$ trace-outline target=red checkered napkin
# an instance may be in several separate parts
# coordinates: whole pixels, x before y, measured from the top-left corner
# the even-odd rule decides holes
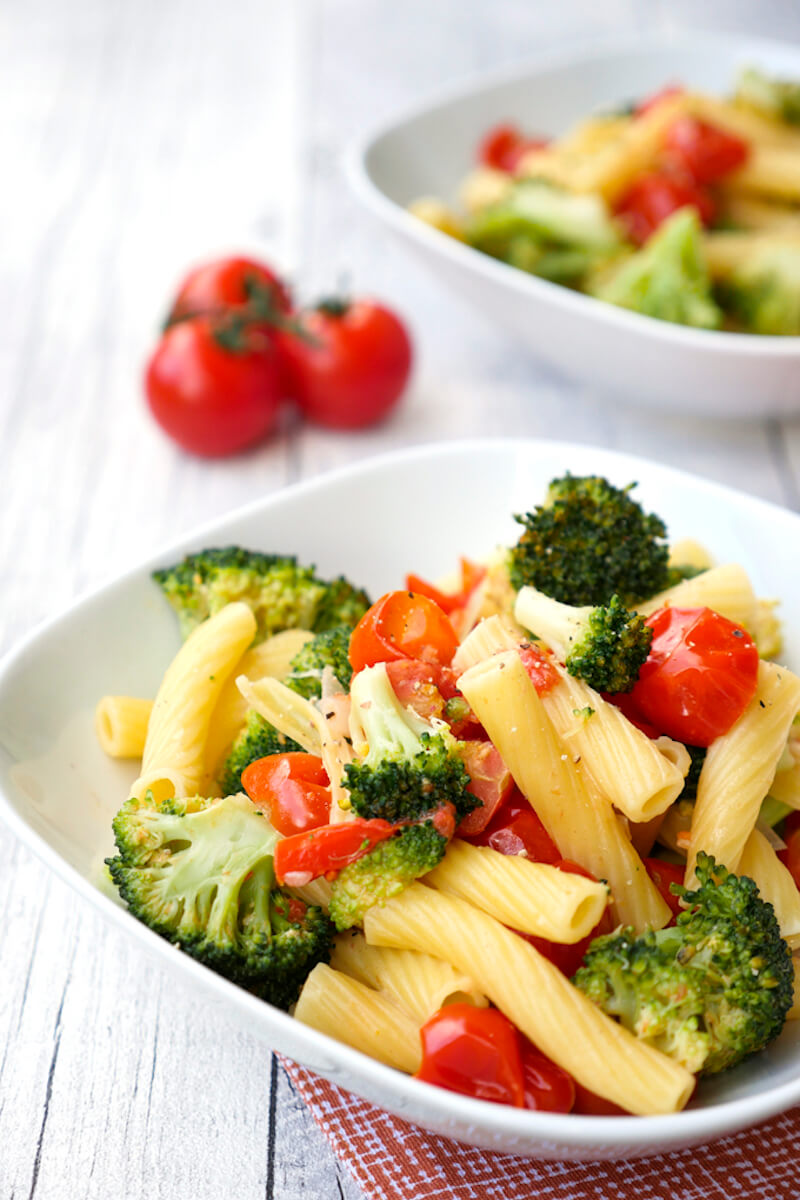
[[[605,1163],[556,1163],[497,1154],[439,1138],[399,1119],[286,1060],[286,1070],[339,1158],[347,1167],[370,1200],[626,1200],[798,1200],[800,1196],[800,1106],[752,1130],[744,1131],[709,1145],[645,1159]]]

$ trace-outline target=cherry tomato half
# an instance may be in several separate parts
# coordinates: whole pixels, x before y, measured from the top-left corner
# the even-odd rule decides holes
[[[149,361],[144,381],[149,408],[162,429],[186,450],[203,457],[218,457],[235,453],[263,439],[276,425],[281,399],[280,376],[269,336],[254,328],[234,330],[226,319],[195,317],[171,326],[163,335]]]
[[[506,802],[497,809],[484,829],[474,835],[465,835],[472,844],[488,846],[503,854],[512,855],[523,854],[533,862],[557,863],[562,856],[530,804],[520,792],[515,790]]]
[[[783,836],[787,846],[778,852],[778,857],[788,869],[794,880],[796,886],[800,889],[800,813],[794,812],[788,815],[784,823],[784,831]]]
[[[344,823],[323,826],[282,839],[275,845],[274,866],[277,883],[299,886],[321,876],[333,876],[396,832],[397,826],[380,819],[368,820],[358,818]]]
[[[573,1110],[576,1114],[598,1116],[624,1116],[631,1115],[628,1111],[591,1091],[575,1081],[575,1101]]]
[[[469,1004],[454,1003],[438,1010],[420,1029],[423,1051],[422,1066],[415,1077],[449,1090],[481,1099],[521,1107],[525,1106],[525,1088],[518,1036],[515,1026],[497,1009],[476,1007]]]
[[[467,835],[478,833],[488,825],[493,815],[510,795],[514,787],[514,782],[498,751],[489,740],[463,741],[458,752],[471,779],[467,790],[481,801],[480,806],[463,818],[458,827],[459,835]]]
[[[692,746],[707,747],[717,737],[727,732],[744,711],[756,691],[759,659],[755,643],[744,629],[709,608],[665,608],[648,617],[646,623],[654,632],[649,655],[631,694],[631,701],[647,721],[669,736]]]
[[[254,761],[242,773],[242,784],[250,799],[266,812],[273,827],[284,836],[300,833],[327,823],[329,819],[331,796],[328,777],[320,757],[306,752],[289,752],[273,755]]]
[[[447,617],[435,602],[426,597],[405,591],[394,591],[383,596],[367,611],[355,627],[350,639],[349,658],[355,672],[377,663],[409,658],[446,665],[450,662],[458,645],[458,639]]]
[[[413,659],[398,659],[385,663],[386,671],[393,689],[399,701],[405,706],[411,708],[423,719],[444,719],[445,700],[438,686],[439,674],[436,664],[428,663]]]
[[[685,868],[678,864],[669,863],[657,858],[647,857],[643,861],[648,874],[655,884],[664,900],[670,908],[674,919],[682,910],[680,898],[670,891],[670,884],[684,884]]]
[[[409,591],[424,595],[433,600],[448,615],[458,609],[463,608],[474,591],[486,576],[487,568],[462,557],[460,561],[461,583],[457,591],[451,593],[445,592],[413,573],[406,575],[406,586]]]
[[[571,1075],[536,1049],[530,1041],[520,1034],[523,1081],[526,1108],[539,1111],[566,1113],[571,1111],[575,1102],[575,1083]]]
[[[742,139],[709,123],[688,115],[682,115],[666,130],[665,149],[672,159],[679,162],[698,184],[712,184],[747,162],[750,150],[748,143]]]
[[[478,162],[497,170],[513,173],[523,156],[529,151],[545,147],[548,143],[548,139],[532,137],[527,135],[516,125],[509,123],[502,123],[490,129],[479,143],[477,151]]]
[[[625,226],[630,237],[636,244],[643,245],[662,223],[675,212],[684,207],[690,206],[695,208],[704,224],[709,225],[713,218],[715,210],[713,198],[684,171],[653,170],[645,173],[636,178],[618,202],[615,211]]]
[[[181,284],[168,318],[168,324],[196,315],[220,313],[229,309],[241,309],[247,305],[255,315],[260,311],[266,316],[272,311],[285,315],[291,311],[292,306],[290,293],[284,281],[265,263],[250,258],[238,256],[215,260],[198,266],[187,275]]]
[[[284,374],[291,399],[295,400],[306,417],[330,428],[355,429],[374,424],[386,417],[398,402],[408,382],[412,363],[412,344],[405,326],[396,314],[386,307],[370,299],[355,302],[329,301],[303,313],[299,318],[300,334],[286,331],[278,335]]]

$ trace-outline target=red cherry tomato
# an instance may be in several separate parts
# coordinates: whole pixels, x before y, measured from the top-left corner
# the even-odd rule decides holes
[[[468,790],[480,800],[481,805],[463,818],[458,827],[459,835],[471,835],[485,829],[495,812],[512,793],[514,782],[499,753],[490,741],[471,740],[462,742],[459,752],[470,778]]]
[[[666,132],[665,149],[672,159],[678,162],[698,184],[709,184],[714,183],[746,162],[750,149],[746,141],[715,126],[692,116],[685,115],[676,119]]]
[[[473,563],[462,557],[460,561],[461,577],[461,586],[457,591],[450,593],[445,592],[415,574],[410,573],[406,577],[406,586],[409,591],[424,595],[436,602],[448,615],[466,604],[473,592],[485,578],[487,571],[485,566]]]
[[[307,418],[334,429],[356,429],[371,425],[385,418],[397,404],[408,382],[412,363],[412,344],[405,326],[391,310],[373,301],[362,300],[351,303],[331,301],[303,313],[300,319],[300,334],[286,331],[278,335],[284,374],[290,394]]]
[[[367,853],[379,843],[395,833],[398,827],[380,819],[369,820],[358,818],[345,823],[323,826],[282,839],[275,845],[274,866],[277,883],[299,886],[323,875],[332,878],[345,867]]]
[[[272,825],[278,832],[286,836],[300,833],[328,823],[331,798],[328,777],[320,757],[299,751],[273,755],[254,761],[242,773],[242,783],[245,791],[255,804],[266,811]]]
[[[654,170],[642,174],[634,181],[618,202],[616,211],[632,240],[641,246],[666,219],[681,208],[690,206],[695,208],[704,224],[708,225],[712,220],[716,209],[709,193],[684,172]]]
[[[421,1028],[423,1053],[422,1064],[416,1077],[449,1090],[481,1099],[523,1107],[525,1103],[524,1081],[518,1036],[515,1027],[499,1010],[455,1003],[438,1010]]]
[[[573,1111],[577,1114],[599,1116],[624,1116],[631,1115],[628,1111],[596,1094],[575,1081],[575,1101]]]
[[[488,846],[503,854],[512,855],[523,854],[532,861],[554,863],[561,859],[560,853],[529,803],[520,792],[515,791],[506,803],[501,804],[483,830],[476,834],[467,836],[467,840],[476,845]]]
[[[667,85],[651,96],[647,97],[638,104],[635,109],[635,115],[639,117],[644,115],[665,101],[683,93],[684,89],[678,85]]]
[[[612,703],[623,713],[626,718],[649,738],[653,740],[661,736],[661,731],[654,726],[648,723],[636,709],[628,693],[603,693],[603,698]]]
[[[794,880],[796,886],[800,889],[800,813],[792,813],[787,817],[784,827],[784,839],[786,843],[786,847],[778,852],[778,857],[788,869]]]
[[[220,313],[228,309],[242,309],[246,304],[254,312],[288,314],[292,306],[290,293],[283,280],[265,263],[246,257],[229,257],[200,265],[189,273],[181,284],[168,318],[168,324],[194,315]]]
[[[575,1100],[575,1083],[571,1075],[538,1051],[534,1045],[524,1036],[519,1035],[520,1040],[525,1101],[525,1107],[532,1110],[565,1113],[572,1111]]]
[[[426,597],[405,591],[394,591],[384,595],[366,612],[354,629],[350,639],[349,656],[354,672],[378,663],[407,658],[413,658],[442,665],[449,664],[458,645],[458,639],[447,617],[436,603]]]
[[[412,659],[398,659],[386,663],[387,674],[397,697],[404,706],[411,708],[421,717],[428,720],[432,718],[443,719],[445,702],[438,685],[439,673],[435,665]]]
[[[672,911],[673,918],[677,916],[682,910],[679,897],[670,891],[670,884],[683,884],[684,880],[685,870],[683,866],[648,857],[643,860],[646,869],[648,874],[655,884],[661,895]]]
[[[707,747],[717,737],[727,732],[747,707],[756,690],[759,658],[757,649],[750,635],[742,628],[709,608],[664,608],[647,618],[646,624],[654,631],[651,650],[630,697],[634,707],[642,713],[646,720],[671,737],[693,746]]]
[[[201,456],[216,457],[232,454],[260,441],[274,429],[280,407],[281,389],[278,369],[268,334],[256,329],[232,331],[229,321],[198,317],[171,326],[163,335],[147,365],[145,381],[146,395],[151,412],[164,431],[186,450]]]
[[[529,151],[545,147],[549,140],[527,136],[514,124],[504,123],[491,128],[478,145],[477,158],[480,163],[498,170],[513,173],[523,155]]]

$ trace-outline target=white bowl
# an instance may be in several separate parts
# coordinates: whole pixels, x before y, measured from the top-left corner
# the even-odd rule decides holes
[[[729,93],[741,65],[756,64],[776,74],[800,79],[800,47],[704,33],[684,33],[678,36],[644,35],[602,43],[599,48],[554,52],[528,68],[484,78],[418,106],[373,133],[349,158],[350,176],[362,200],[445,282],[518,337],[538,356],[590,387],[641,404],[724,417],[760,417],[800,409],[800,338],[783,338],[691,329],[632,313],[530,275],[494,259],[437,231],[405,211],[411,201],[426,194],[454,200],[459,184],[473,164],[475,146],[483,131],[507,119],[534,133],[559,134],[582,116],[651,94],[669,82],[680,82],[715,94]]]
[[[400,583],[409,568],[432,577],[456,564],[459,553],[478,556],[515,539],[519,529],[510,515],[533,507],[550,479],[568,469],[577,474],[603,473],[621,486],[637,479],[643,505],[665,516],[673,537],[692,535],[712,548],[719,559],[746,563],[759,593],[782,597],[787,614],[800,611],[800,557],[779,551],[800,542],[800,516],[668,468],[623,455],[559,443],[492,440],[432,447],[386,456],[286,490],[215,522],[77,604],[35,632],[0,665],[0,815],[48,865],[187,984],[202,1003],[220,1002],[252,1033],[331,1080],[431,1130],[480,1146],[541,1158],[587,1160],[642,1155],[702,1142],[757,1122],[800,1101],[800,1023],[789,1024],[776,1044],[734,1071],[703,1084],[690,1112],[658,1117],[590,1117],[529,1112],[462,1097],[406,1077],[302,1025],[211,972],[136,921],[96,885],[98,864],[113,849],[109,823],[135,773],[135,767],[107,760],[95,742],[91,712],[103,693],[152,695],[179,641],[174,616],[149,576],[149,570],[191,550],[234,542],[266,551],[293,551],[325,573],[343,572],[377,594]],[[787,630],[787,660],[800,665],[800,624]]]

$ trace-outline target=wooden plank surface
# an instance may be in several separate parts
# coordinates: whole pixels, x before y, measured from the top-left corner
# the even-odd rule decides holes
[[[286,483],[394,446],[471,435],[562,436],[653,456],[800,508],[800,422],[719,425],[610,406],[539,367],[408,259],[358,206],[343,181],[342,153],[352,136],[450,78],[515,61],[579,35],[692,25],[698,11],[689,0],[564,0],[558,5],[533,5],[527,0],[382,3],[378,0],[241,0],[229,7],[207,1],[33,0],[0,10],[0,133],[6,177],[0,193],[0,450],[5,488],[0,530],[0,653],[38,621],[186,529]],[[0,1200],[126,1197],[198,1200],[360,1196],[263,1045],[232,1026],[224,1011],[198,1006],[49,874],[4,828],[0,833]],[[253,249],[290,269],[304,298],[332,288],[345,273],[357,289],[385,296],[410,316],[421,354],[413,391],[394,421],[356,438],[328,434],[288,421],[270,444],[234,462],[200,463],[182,458],[153,428],[140,403],[139,372],[171,285],[190,261],[227,248]],[[703,26],[800,39],[800,11],[786,3],[706,0]]]

